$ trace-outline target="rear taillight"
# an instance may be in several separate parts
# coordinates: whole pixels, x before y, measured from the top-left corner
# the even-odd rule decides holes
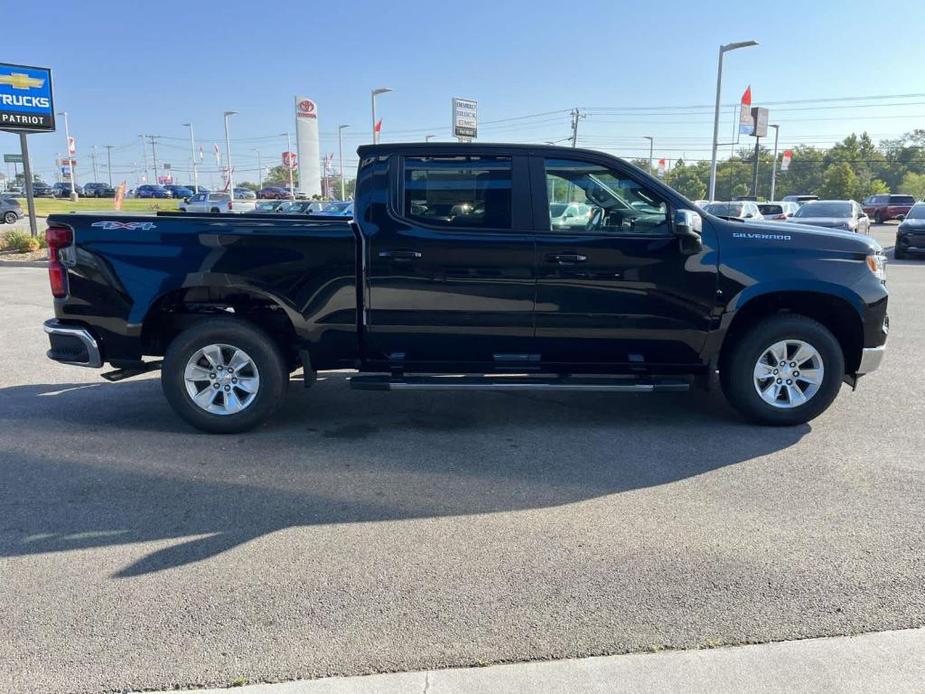
[[[49,227],[46,231],[46,240],[48,248],[49,258],[48,272],[52,293],[55,298],[62,298],[68,295],[68,282],[66,269],[60,258],[59,252],[63,249],[70,247],[73,241],[73,233],[70,228],[62,227]]]

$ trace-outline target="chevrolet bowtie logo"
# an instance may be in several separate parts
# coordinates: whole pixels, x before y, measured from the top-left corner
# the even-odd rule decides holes
[[[27,74],[14,72],[8,75],[0,75],[0,84],[10,85],[13,89],[26,90],[34,88],[42,88],[44,84],[45,80],[31,77]]]

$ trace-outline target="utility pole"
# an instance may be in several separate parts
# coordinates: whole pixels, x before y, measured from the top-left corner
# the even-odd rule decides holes
[[[257,186],[259,191],[262,187],[261,183],[262,181],[262,166],[261,153],[259,149],[253,147],[253,149],[257,154]]]
[[[144,161],[144,173],[142,177],[143,182],[147,182],[148,174],[148,169],[147,148],[145,140],[146,137],[143,133],[138,136],[141,138]]]
[[[196,158],[194,131],[192,122],[182,124],[185,126],[190,128],[191,157],[193,176],[194,192],[198,194],[198,170]]]
[[[643,136],[643,138],[649,140],[650,144],[649,160],[649,164],[648,171],[650,175],[654,175],[653,167],[654,145],[654,138],[651,136]]]
[[[752,196],[757,198],[759,161],[760,147],[760,137],[756,136],[755,141],[754,161],[753,168]]]
[[[109,187],[112,188],[112,181],[111,158],[111,150],[113,149],[113,145],[104,145],[107,150],[107,165],[108,175]]]
[[[58,114],[64,117],[66,141],[66,147],[71,190],[70,199],[75,202],[78,200],[78,194],[76,193],[73,161],[73,156],[71,150],[71,139],[69,133],[69,128],[67,112],[65,111]]]
[[[158,180],[158,168],[156,152],[156,140],[157,136],[153,135],[149,136],[151,144],[152,150],[153,163],[154,175],[154,184],[157,184]]]
[[[340,175],[341,201],[345,200],[345,190],[344,169],[343,156],[342,135],[343,129],[350,127],[349,125],[338,125],[339,171]]]
[[[775,193],[776,195],[776,181],[777,165],[778,147],[779,125],[772,124],[768,126],[775,129],[775,135],[773,157],[771,182],[770,195],[770,200],[772,201],[776,200]]]
[[[234,200],[234,174],[231,157],[230,138],[229,134],[228,119],[231,116],[236,114],[238,112],[230,111],[224,111],[224,120],[225,140],[228,172],[227,185],[229,194],[232,201]]]
[[[96,160],[96,145],[94,144],[91,148],[91,158],[93,173],[93,177],[94,183],[98,181],[97,165]]]
[[[571,139],[573,148],[577,147],[578,127],[579,120],[587,117],[587,114],[582,114],[576,106],[570,113],[571,117],[572,138]]]

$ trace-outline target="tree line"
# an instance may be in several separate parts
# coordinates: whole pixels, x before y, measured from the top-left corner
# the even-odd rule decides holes
[[[851,134],[827,150],[803,144],[793,148],[789,171],[781,172],[779,151],[775,197],[779,199],[788,194],[815,194],[825,199],[852,199],[860,201],[870,195],[881,193],[900,193],[914,195],[918,200],[925,199],[925,129],[917,129],[898,138],[882,140],[876,145],[867,133]],[[742,148],[733,157],[717,162],[716,200],[726,200],[752,194],[754,150]],[[681,160],[666,173],[664,181],[693,201],[706,198],[710,175],[710,161],[688,163]],[[762,146],[759,151],[758,198],[769,199],[770,192],[773,152]],[[648,167],[648,160],[633,160],[634,164],[644,169]]]

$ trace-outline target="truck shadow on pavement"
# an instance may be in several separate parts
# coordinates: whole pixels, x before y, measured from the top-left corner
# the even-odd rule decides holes
[[[307,392],[295,381],[284,407],[270,424],[247,435],[211,436],[196,432],[175,418],[164,401],[156,378],[113,384],[30,385],[0,389],[0,558],[153,541],[172,541],[116,572],[115,577],[130,577],[200,562],[256,538],[293,526],[370,522],[489,513],[552,507],[677,481],[755,459],[794,445],[811,429],[807,426],[779,429],[748,426],[736,418],[718,396],[679,394],[649,395],[400,392],[372,393],[350,391],[339,374],[328,376]]]

